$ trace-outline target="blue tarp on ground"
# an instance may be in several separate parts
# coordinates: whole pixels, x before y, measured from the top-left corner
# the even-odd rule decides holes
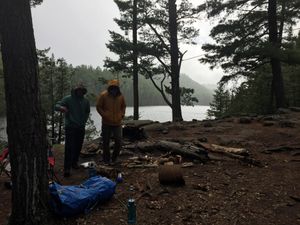
[[[51,204],[55,213],[61,216],[73,216],[82,213],[87,213],[97,204],[108,200],[112,197],[115,192],[116,183],[104,177],[99,176],[95,176],[90,178],[86,181],[80,185],[72,186],[65,186],[55,183],[49,184],[49,189],[51,197]]]

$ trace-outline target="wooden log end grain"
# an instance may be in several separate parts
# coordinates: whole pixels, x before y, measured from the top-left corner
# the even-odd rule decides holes
[[[181,165],[163,165],[159,167],[159,180],[160,184],[165,185],[169,185],[180,186],[185,185],[185,181],[183,177]]]

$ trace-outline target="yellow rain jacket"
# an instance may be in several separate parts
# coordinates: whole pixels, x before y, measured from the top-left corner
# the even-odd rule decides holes
[[[97,99],[96,108],[98,112],[102,117],[102,123],[108,125],[114,126],[118,126],[121,125],[122,119],[124,118],[126,106],[124,97],[122,94],[116,97],[109,95],[108,90],[101,92]],[[118,86],[118,82],[115,80],[113,80],[109,82],[109,86],[113,85]]]

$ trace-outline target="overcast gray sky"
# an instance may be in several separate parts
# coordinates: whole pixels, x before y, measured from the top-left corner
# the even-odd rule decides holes
[[[37,7],[32,10],[35,35],[37,48],[42,49],[50,47],[56,58],[62,57],[66,59],[68,63],[75,65],[79,65],[83,64],[103,67],[103,61],[106,56],[112,56],[105,44],[110,40],[108,30],[119,30],[112,18],[119,17],[119,11],[113,0],[44,0],[43,4]],[[209,69],[209,65],[201,65],[196,58],[183,61],[181,72],[187,74],[194,80],[202,84],[216,84],[221,77],[222,73],[220,69],[212,71]],[[200,44],[196,46],[183,46],[181,50],[187,50],[185,57],[187,59],[203,54],[201,47],[202,44],[210,40],[208,35],[211,26],[208,21],[200,23],[200,35],[197,40]],[[192,0],[195,2],[201,2],[198,0]]]

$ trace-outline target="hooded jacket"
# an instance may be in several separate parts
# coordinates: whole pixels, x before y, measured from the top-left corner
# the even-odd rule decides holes
[[[99,95],[97,99],[96,108],[99,114],[101,115],[102,119],[102,123],[106,125],[117,126],[121,125],[122,120],[125,114],[126,104],[125,105],[125,100],[123,95],[114,96],[110,95],[108,91],[106,90],[99,94]],[[118,86],[118,82],[111,82],[110,81],[109,86]]]
[[[89,116],[90,110],[90,104],[88,100],[82,96],[77,96],[75,92],[76,89],[79,88],[83,89],[83,92],[86,93],[86,89],[81,87],[77,87],[73,89],[72,88],[71,95],[65,97],[55,105],[55,109],[56,111],[60,111],[61,106],[65,106],[68,110],[65,114],[65,127],[68,128],[84,128]]]

